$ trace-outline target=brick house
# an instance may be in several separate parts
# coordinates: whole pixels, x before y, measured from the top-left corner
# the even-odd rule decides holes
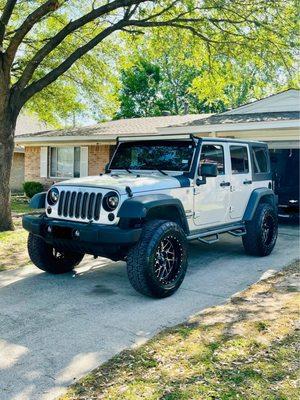
[[[114,150],[117,137],[124,135],[148,135],[158,134],[160,128],[166,127],[176,124],[188,123],[208,116],[208,114],[197,114],[193,115],[169,116],[127,119],[104,122],[92,126],[59,130],[47,131],[23,135],[16,138],[16,144],[25,147],[25,181],[40,181],[45,187],[49,187],[53,182],[75,177],[82,177],[90,175],[97,175],[104,170],[105,166],[108,162]]]
[[[22,186],[24,182],[25,178],[25,151],[24,147],[16,145],[14,150],[12,170],[11,172],[10,185],[12,192],[22,192]],[[22,135],[40,131],[46,129],[46,125],[35,117],[31,115],[21,114],[17,120],[16,131],[16,139]]]

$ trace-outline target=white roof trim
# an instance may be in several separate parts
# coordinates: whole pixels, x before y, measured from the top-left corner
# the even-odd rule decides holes
[[[15,141],[17,144],[21,144],[23,145],[29,143],[43,143],[66,142],[84,142],[82,143],[91,142],[105,142],[103,141],[111,142],[116,140],[117,136],[117,135],[104,136],[100,135],[90,136],[76,136],[68,135],[70,136],[65,135],[67,136],[48,136],[42,137],[40,136],[22,137],[21,136],[15,137]]]

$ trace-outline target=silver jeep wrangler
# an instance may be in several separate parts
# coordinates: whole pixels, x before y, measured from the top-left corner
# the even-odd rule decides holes
[[[78,265],[86,253],[116,260],[126,260],[128,277],[133,287],[142,294],[161,298],[173,294],[180,286],[186,273],[188,256],[188,240],[197,240],[210,244],[218,240],[221,233],[227,233],[242,238],[245,251],[253,256],[268,256],[274,248],[278,233],[277,212],[277,202],[272,187],[269,155],[267,145],[260,142],[210,138],[202,138],[186,135],[163,135],[165,136],[130,137],[118,139],[117,148],[104,174],[97,176],[70,180],[53,185],[48,192],[36,195],[31,202],[32,207],[45,208],[45,214],[38,216],[27,215],[23,219],[23,227],[29,231],[28,249],[31,260],[39,268],[53,274],[66,273]]]

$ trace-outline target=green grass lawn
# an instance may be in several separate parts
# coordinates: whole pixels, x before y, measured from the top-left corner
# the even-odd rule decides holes
[[[295,264],[283,273],[254,285],[234,298],[227,304],[207,309],[184,324],[165,331],[138,349],[125,351],[91,373],[74,385],[61,400],[97,399],[118,400],[285,400],[295,400],[299,395],[297,384],[299,365],[299,333],[296,324],[299,314],[299,296],[291,282],[296,282],[299,277],[299,264]]]
[[[15,213],[26,213],[32,211],[32,210],[29,206],[29,201],[26,196],[12,196],[11,204],[12,212]]]
[[[21,223],[21,218],[14,219],[15,230],[13,231],[0,232],[0,271],[17,268],[18,267],[27,265],[30,262],[27,251],[27,240],[28,232],[23,229]]]

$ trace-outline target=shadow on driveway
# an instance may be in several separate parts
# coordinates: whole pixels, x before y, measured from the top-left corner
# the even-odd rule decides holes
[[[174,325],[207,307],[224,302],[227,298],[256,281],[265,273],[271,270],[278,270],[298,257],[299,249],[298,226],[282,226],[278,242],[271,256],[263,258],[250,257],[244,254],[241,240],[224,235],[218,243],[209,246],[196,242],[189,244],[189,266],[187,275],[181,289],[173,296],[167,299],[157,300],[144,297],[135,292],[128,282],[125,263],[86,257],[76,273],[57,276],[48,275],[31,266],[24,268],[0,273],[0,400],[40,400],[53,399],[64,391],[68,385],[124,348],[142,343],[164,327]]]

